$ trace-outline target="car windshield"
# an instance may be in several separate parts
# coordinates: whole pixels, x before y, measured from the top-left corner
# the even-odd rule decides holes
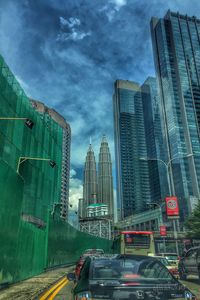
[[[176,255],[169,255],[171,254],[167,255],[166,256],[165,255],[166,259],[171,260],[178,260],[178,256]]]
[[[169,266],[170,265],[167,259],[163,257],[155,257],[166,266]]]
[[[95,261],[92,269],[92,279],[110,279],[131,280],[129,281],[135,280],[139,281],[146,280],[172,280],[172,276],[164,265],[155,259],[145,259],[141,260],[133,259],[104,259]]]

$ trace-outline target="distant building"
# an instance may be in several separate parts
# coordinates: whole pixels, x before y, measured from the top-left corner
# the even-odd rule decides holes
[[[79,218],[83,218],[84,214],[84,199],[83,198],[79,198],[78,203],[78,214]]]
[[[62,159],[61,184],[61,188],[60,205],[61,203],[60,212],[60,217],[66,220],[68,219],[69,196],[69,189],[70,167],[70,155],[71,135],[71,131],[70,126],[62,116],[53,109],[49,108],[42,103],[42,102],[31,99],[30,100],[35,110],[39,112],[44,118],[47,124],[47,127],[51,130],[55,130],[55,129],[51,124],[53,123],[49,122],[50,118],[54,120],[60,127],[60,131],[64,132],[62,133],[60,132],[62,136]]]
[[[104,204],[99,203],[97,204],[91,204],[87,207],[87,211],[88,217],[95,217],[108,215],[108,206]]]
[[[105,136],[102,137],[102,138],[99,155],[98,170],[98,202],[103,204],[107,206],[108,208],[107,214],[111,216],[113,216],[114,212],[113,195],[113,184],[112,169],[112,165],[110,152],[107,140]]]
[[[161,186],[160,181],[159,170],[161,170],[161,176],[163,169],[165,174],[165,179],[166,179],[166,172],[163,167],[157,159],[161,159],[160,154],[161,156],[161,148],[163,147],[161,125],[158,110],[158,91],[156,81],[156,79],[152,77],[148,77],[141,87],[141,91],[143,107],[144,123],[145,133],[145,137],[147,148],[147,156],[149,172],[150,192],[151,201],[155,203],[156,202],[160,202],[162,197],[161,194]],[[162,179],[162,185],[165,189],[167,185],[166,181],[166,185]],[[166,190],[163,195],[166,196]]]
[[[167,160],[169,164],[168,170],[172,176],[171,181],[172,193],[178,196],[182,221],[190,211],[193,197],[199,198],[200,194],[200,138],[199,140],[200,132],[200,44],[199,40],[200,28],[200,20],[193,16],[191,17],[168,11],[164,18],[152,18],[151,23],[151,27],[154,57],[157,76],[159,83],[162,112],[163,126],[165,130],[164,134],[166,138],[166,142],[165,146],[167,154]]]
[[[117,80],[115,83],[115,88],[113,100],[114,106],[114,121],[115,143],[115,155],[117,179],[117,197],[118,207],[121,213],[121,217],[123,218],[136,213],[142,212],[146,207],[146,203],[150,202],[150,192],[148,168],[148,161],[140,159],[146,157],[147,157],[147,150],[146,146],[144,124],[142,102],[141,89],[138,83],[121,80]]]
[[[84,172],[83,194],[83,205],[82,207],[83,217],[87,217],[87,207],[91,204],[93,204],[97,202],[96,196],[97,194],[97,178],[96,163],[93,148],[92,150],[92,146],[90,143],[89,148],[86,157]]]

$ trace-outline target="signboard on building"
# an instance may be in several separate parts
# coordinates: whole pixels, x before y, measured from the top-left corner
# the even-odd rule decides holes
[[[160,227],[160,236],[167,236],[167,232],[166,227],[167,226],[163,225],[161,226]]]
[[[168,218],[179,218],[179,211],[178,200],[176,196],[169,196],[171,197],[167,197],[165,198],[166,204],[166,211]]]

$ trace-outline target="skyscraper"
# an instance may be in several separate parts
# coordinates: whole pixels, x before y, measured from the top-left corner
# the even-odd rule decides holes
[[[114,121],[115,143],[116,174],[117,176],[117,197],[118,207],[120,210],[122,218],[144,210],[146,206],[146,203],[150,202],[150,194],[148,170],[148,162],[140,159],[143,157],[147,157],[147,152],[145,138],[143,114],[142,106],[141,91],[139,84],[129,81],[117,80],[115,83],[115,90],[113,99],[114,105]]]
[[[60,217],[66,220],[68,219],[69,197],[69,189],[70,167],[70,157],[71,135],[71,130],[70,126],[62,116],[57,112],[53,109],[49,108],[41,102],[31,99],[30,98],[33,108],[42,115],[47,124],[49,130],[56,131],[54,127],[56,127],[51,125],[50,119],[55,121],[60,127],[60,135],[62,135],[62,150],[61,148],[62,154],[62,162],[61,181],[60,212]]]
[[[92,146],[90,143],[89,148],[86,157],[84,172],[83,194],[83,217],[86,217],[87,215],[87,209],[88,205],[93,204],[97,202],[96,198],[97,194],[97,178],[96,163],[93,148],[92,150]]]
[[[109,215],[113,216],[113,187],[112,166],[111,157],[109,148],[107,140],[105,136],[103,136],[102,139],[100,149],[98,167],[98,202],[105,204],[108,206],[108,213]]]
[[[200,21],[195,17],[190,17],[169,11],[163,19],[152,18],[151,25],[154,57],[157,75],[159,81],[161,105],[165,131],[164,135],[166,142],[167,159],[169,163],[169,170],[172,174],[173,181],[171,180],[173,191],[178,197],[181,211],[181,217],[186,216],[192,205],[191,201],[195,198],[199,198],[200,180],[200,142],[199,137],[200,115]]]
[[[147,159],[148,161],[149,173],[150,191],[152,202],[160,202],[161,198],[161,190],[159,172],[159,162],[157,161],[159,153],[159,148],[161,147],[160,140],[161,131],[158,131],[157,128],[160,124],[158,121],[156,113],[157,113],[157,98],[158,94],[157,89],[156,79],[152,77],[148,77],[141,87],[142,100],[143,108],[144,120],[145,136],[147,148]]]

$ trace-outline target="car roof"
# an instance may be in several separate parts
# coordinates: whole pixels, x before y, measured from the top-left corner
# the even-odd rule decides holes
[[[157,259],[151,256],[140,255],[124,254],[104,254],[106,255],[96,256],[87,257],[90,258],[92,260],[101,260],[112,259],[110,260],[115,259],[128,259],[141,260],[141,261],[145,259],[146,260],[155,260]]]
[[[158,257],[160,255],[176,255],[177,257],[177,253],[172,253],[168,252],[170,253],[167,252],[165,253],[158,253]]]

